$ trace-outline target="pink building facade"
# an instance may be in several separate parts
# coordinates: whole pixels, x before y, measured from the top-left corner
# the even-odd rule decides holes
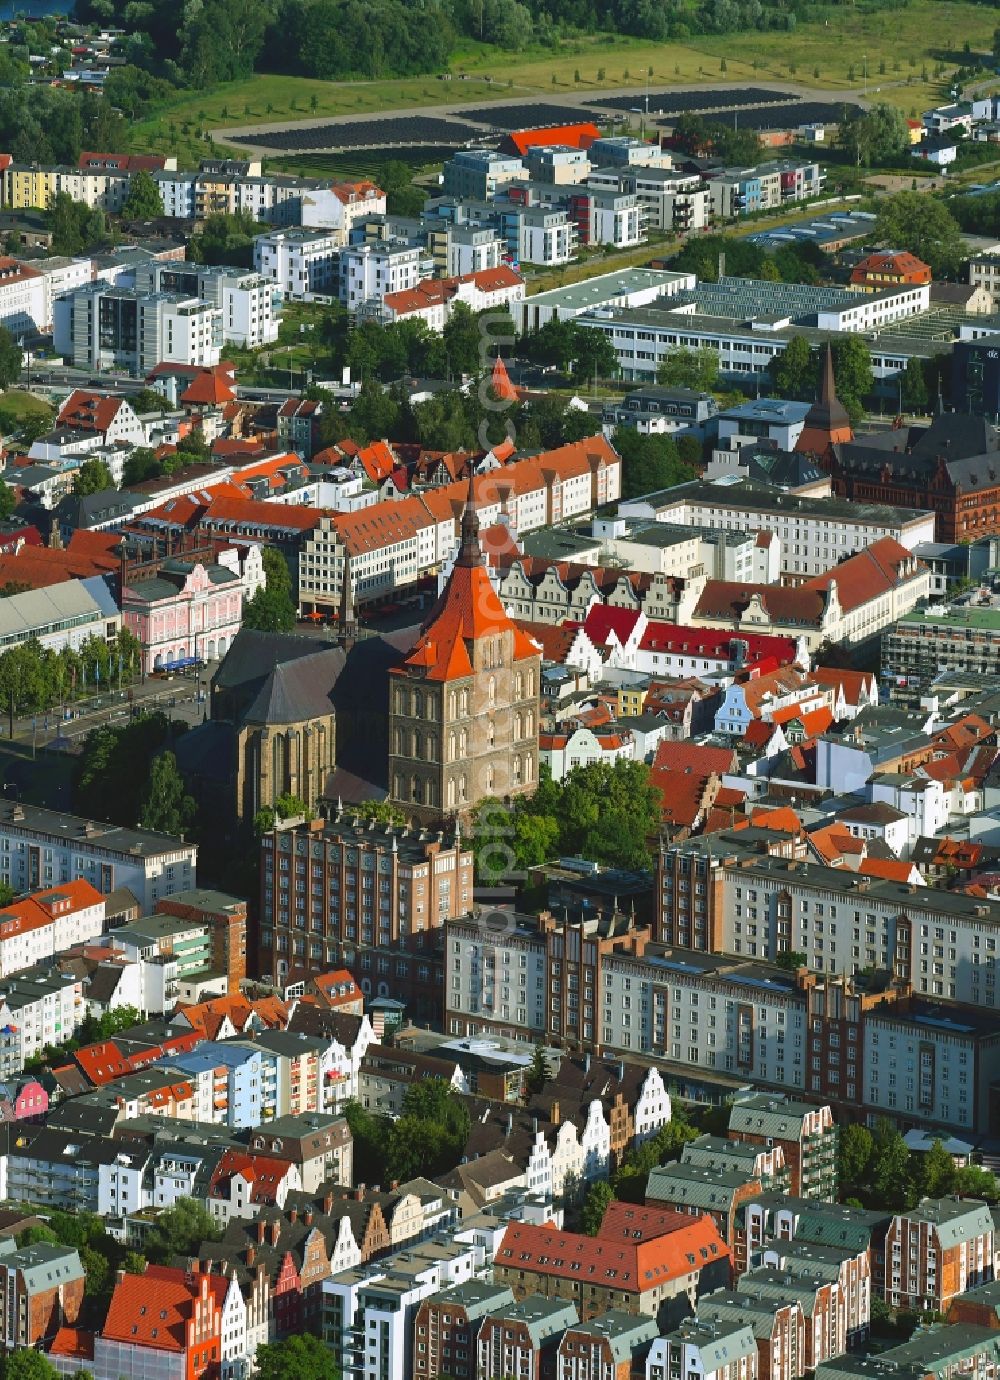
[[[132,582],[123,590],[122,607],[123,623],[142,645],[143,670],[146,674],[193,659],[212,661],[224,656],[240,628],[242,619],[243,589],[239,575],[221,565],[167,560],[155,578]]]

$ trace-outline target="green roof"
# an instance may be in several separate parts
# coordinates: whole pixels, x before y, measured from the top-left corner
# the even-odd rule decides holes
[[[509,1307],[503,1306],[493,1309],[493,1313],[502,1317],[505,1322],[518,1322],[526,1325],[533,1345],[537,1347],[554,1334],[561,1334],[566,1328],[577,1325],[578,1319],[577,1309],[572,1302],[559,1299],[549,1299],[536,1295],[531,1295]]]
[[[679,1345],[684,1344],[697,1348],[703,1360],[703,1373],[710,1374],[744,1356],[755,1356],[757,1351],[753,1328],[748,1322],[734,1318],[715,1321],[709,1324],[691,1319],[685,1319],[675,1331],[667,1335],[668,1343]]]
[[[647,1184],[647,1203],[651,1200],[697,1207],[706,1211],[728,1212],[738,1191],[754,1181],[752,1177],[740,1171],[716,1171],[706,1166],[687,1163],[675,1163],[651,1170]]]
[[[929,625],[933,627],[968,628],[975,630],[1000,631],[1000,608],[989,608],[964,605],[958,606],[931,607],[924,609],[915,609],[898,620],[899,625]]]
[[[622,1310],[611,1310],[589,1322],[571,1325],[574,1334],[582,1334],[599,1339],[605,1339],[609,1342],[614,1362],[619,1365],[627,1360],[631,1360],[636,1351],[652,1342],[658,1335],[658,1329],[654,1319],[634,1316]]]
[[[740,1295],[761,1300],[770,1299],[791,1303],[799,1303],[807,1319],[811,1318],[816,1302],[816,1289],[830,1282],[825,1279],[810,1280],[801,1276],[789,1274],[782,1270],[770,1267],[760,1267],[741,1274],[736,1288]]]
[[[989,1209],[985,1203],[973,1200],[925,1199],[906,1214],[910,1221],[934,1225],[943,1250],[966,1242],[978,1235],[993,1231],[993,1220]]]

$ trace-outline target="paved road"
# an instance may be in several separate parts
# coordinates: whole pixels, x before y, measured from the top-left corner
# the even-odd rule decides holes
[[[16,717],[14,723],[14,741],[21,744],[60,748],[69,751],[78,750],[90,730],[109,724],[119,726],[128,722],[130,716],[142,709],[152,712],[161,711],[190,724],[201,723],[207,711],[208,682],[215,666],[202,673],[202,682],[179,676],[170,681],[150,679],[133,687],[131,702],[127,690],[98,692],[90,699],[78,702],[67,711],[73,717],[61,719],[59,707],[45,713]],[[9,717],[0,713],[0,741],[9,739]]]

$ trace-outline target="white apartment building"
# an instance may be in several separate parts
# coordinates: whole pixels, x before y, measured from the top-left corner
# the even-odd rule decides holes
[[[343,181],[325,185],[315,185],[301,192],[301,223],[303,227],[333,230],[339,244],[348,244],[354,223],[367,217],[386,214],[386,193],[371,181]]]
[[[647,1355],[645,1367],[645,1380],[676,1380],[680,1376],[686,1380],[758,1380],[758,1349],[753,1330],[749,1323],[721,1320],[703,1324],[692,1318],[684,1321],[675,1331],[655,1339]]]
[[[1,256],[0,261],[0,325],[17,338],[43,330],[47,322],[48,306],[45,277],[36,269],[7,256]]]
[[[0,978],[24,970],[76,944],[95,941],[104,931],[106,905],[104,896],[85,880],[69,881],[60,888],[38,891],[13,902],[0,913]]]
[[[447,248],[447,274],[453,278],[498,269],[503,261],[504,245],[494,229],[485,227],[471,227],[457,225],[450,227]]]
[[[292,299],[306,299],[314,295],[328,296],[337,294],[339,281],[339,239],[333,231],[317,229],[280,229],[257,236],[254,240],[254,266],[263,278],[277,287],[285,297]]]
[[[224,340],[242,348],[258,348],[277,341],[281,296],[280,290],[262,274],[233,267],[201,265],[185,261],[154,261],[136,268],[135,287],[139,291],[196,297],[221,311]]]
[[[299,598],[301,607],[338,607],[345,560],[349,562],[355,598],[368,599],[413,585],[420,576],[439,568],[453,556],[457,539],[456,505],[464,501],[467,486],[456,484],[399,499],[384,500],[358,512],[324,515],[305,541],[299,559]],[[481,526],[485,530],[505,512],[519,534],[588,512],[620,496],[621,461],[603,435],[514,463],[476,478],[476,497]]]
[[[566,211],[540,208],[531,208],[523,211],[519,218],[518,241],[518,256],[520,262],[549,266],[556,266],[568,263],[575,257],[578,245],[578,229]]]
[[[596,245],[609,245],[619,248],[633,247],[644,242],[646,238],[646,225],[645,208],[636,195],[624,194],[596,193],[591,197],[590,214],[590,243]]]
[[[72,293],[54,303],[54,343],[56,351],[78,368],[99,370],[115,368],[145,377],[161,362],[212,367],[220,362],[224,339],[223,310],[197,298],[161,293],[150,294],[97,282]]]
[[[989,252],[969,258],[969,284],[984,289],[990,296],[994,312],[1000,300],[1000,254]]]
[[[413,289],[420,277],[421,248],[382,241],[344,247],[340,253],[339,298],[352,312],[374,299],[381,302],[388,294]]]
[[[618,505],[619,516],[721,531],[771,531],[781,544],[781,574],[808,577],[829,569],[846,556],[856,555],[884,537],[891,537],[910,552],[923,541],[934,541],[934,513],[912,508],[893,508],[886,504],[861,504],[838,498],[810,498],[789,494],[769,494],[746,483],[716,484],[697,481],[658,493],[627,500]]]
[[[82,877],[103,895],[125,886],[134,893],[145,913],[153,912],[157,899],[194,887],[196,879],[197,846],[160,834],[101,823],[27,804],[10,801],[0,803],[0,878],[18,892],[55,888]]]
[[[74,1036],[86,1015],[82,978],[60,973],[51,975],[35,970],[8,978],[0,987],[0,1076],[6,1079],[15,1077],[23,1071],[26,1061],[41,1053],[46,1047],[63,1044]]]
[[[92,261],[86,257],[77,258],[55,257],[51,259],[38,261],[30,266],[42,275],[44,286],[44,309],[43,320],[39,324],[42,331],[51,331],[53,327],[53,313],[55,300],[92,281]]]

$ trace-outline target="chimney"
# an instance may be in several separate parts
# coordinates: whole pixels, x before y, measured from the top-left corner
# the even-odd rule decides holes
[[[398,1189],[399,1185],[399,1180],[394,1179],[390,1181],[389,1188],[389,1192],[394,1192]]]
[[[560,1123],[560,1107],[558,1101],[553,1101],[551,1109],[551,1120],[554,1125],[558,1126]]]
[[[270,1223],[270,1239],[272,1246],[277,1246],[280,1235],[281,1227],[280,1221],[276,1219]]]
[[[257,1239],[259,1244],[263,1244],[265,1240],[266,1228],[266,1222],[262,1219],[257,1220]]]
[[[298,1211],[296,1207],[291,1207],[289,1214],[289,1219],[292,1224],[296,1223],[298,1219]]]
[[[332,1211],[333,1207],[334,1199],[333,1193],[328,1190],[324,1196],[323,1203],[323,1211],[325,1215],[329,1215]]]
[[[248,1267],[252,1267],[254,1265],[256,1253],[255,1246],[251,1243],[247,1248],[245,1254],[245,1262]]]
[[[303,1223],[308,1228],[312,1227],[314,1219],[314,1213],[312,1207],[306,1209],[303,1215]]]
[[[364,1197],[366,1187],[364,1184],[360,1184],[355,1187],[353,1195],[355,1201],[362,1202]]]

